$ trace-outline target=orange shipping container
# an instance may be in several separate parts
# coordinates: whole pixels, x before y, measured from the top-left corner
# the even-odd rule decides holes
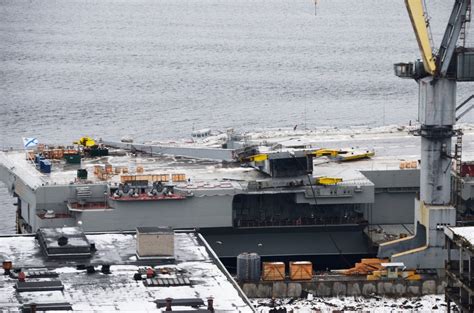
[[[35,152],[33,151],[28,151],[27,156],[27,160],[34,160],[35,156]]]
[[[285,278],[285,263],[281,262],[263,262],[263,269],[262,280],[271,281],[284,280]]]
[[[54,149],[53,152],[53,158],[56,159],[62,159],[64,155],[64,150],[62,149]]]
[[[297,262],[290,262],[290,279],[293,280],[311,280],[313,276],[312,262],[306,261],[301,261]]]
[[[172,174],[172,181],[175,182],[182,182],[186,181],[186,177],[185,174]]]
[[[169,180],[169,174],[160,174],[156,175],[152,175],[152,181],[168,182]]]
[[[68,150],[64,150],[63,153],[64,155],[77,154],[78,154],[78,151],[73,149],[66,149]]]
[[[121,178],[121,182],[124,183],[130,181],[135,181],[135,176],[131,175],[122,175]]]

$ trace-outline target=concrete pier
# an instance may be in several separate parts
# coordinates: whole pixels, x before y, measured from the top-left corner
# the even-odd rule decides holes
[[[264,298],[305,297],[306,293],[311,293],[315,296],[321,297],[352,296],[368,296],[409,297],[443,293],[445,285],[444,281],[436,277],[418,281],[413,281],[401,279],[389,279],[369,281],[364,278],[352,277],[340,277],[336,278],[316,278],[310,281],[270,281],[248,282],[240,283],[240,286],[248,298]]]

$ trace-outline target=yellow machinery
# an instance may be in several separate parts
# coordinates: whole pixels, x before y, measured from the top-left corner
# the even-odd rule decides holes
[[[354,161],[372,157],[376,154],[372,151],[367,151],[363,152],[359,152],[361,153],[355,152],[341,154],[337,157],[338,161],[343,162]]]
[[[366,275],[366,280],[402,279],[411,280],[420,280],[422,277],[413,270],[406,270],[404,263],[399,262],[393,263],[389,263],[387,259],[371,258],[363,259],[360,262],[356,263],[354,267],[347,269],[334,271],[342,274],[350,276],[355,276]]]
[[[374,152],[362,150],[362,151],[351,149],[344,150],[340,149],[325,149],[308,150],[304,149],[284,150],[257,153],[255,148],[247,152],[244,151],[235,157],[241,162],[246,163],[261,172],[273,177],[286,177],[307,175],[313,172],[313,158],[325,157],[329,158],[329,161],[344,162],[353,161],[367,158],[374,156]],[[315,183],[319,185],[335,185],[343,180],[341,178],[333,177],[318,177]]]
[[[74,142],[74,144],[77,144],[86,147],[91,147],[96,146],[96,144],[94,140],[92,138],[88,137],[81,137],[79,140]]]
[[[372,151],[368,151],[358,152],[359,151],[328,149],[324,148],[309,152],[308,155],[312,155],[316,157],[321,157],[325,156],[337,159],[337,160],[342,162],[353,161],[373,157],[376,153]],[[269,154],[265,153],[257,154],[249,156],[245,158],[241,159],[241,161],[248,162],[261,162],[266,160],[269,158]],[[88,138],[89,137],[84,137],[80,139]]]
[[[248,161],[251,162],[260,162],[264,161],[268,159],[268,154],[256,154],[258,155],[253,155],[247,158]]]
[[[361,152],[354,150],[346,150],[326,149],[319,149],[309,153],[317,157],[328,156],[326,157],[336,158],[339,162],[353,161],[371,157],[375,155],[376,154],[372,151],[365,151]]]
[[[328,177],[320,177],[316,178],[316,183],[320,185],[335,185],[338,183],[343,181],[343,179],[342,178]]]
[[[334,157],[334,158],[338,156],[343,151],[339,150],[331,149],[319,149],[314,151],[310,154],[312,154],[317,157],[325,156]]]
[[[421,277],[418,273],[417,275],[415,270],[406,270],[403,262],[396,262],[394,263],[380,263],[383,269],[374,271],[370,274],[367,275],[367,280],[373,280],[394,279],[417,280],[421,280]]]

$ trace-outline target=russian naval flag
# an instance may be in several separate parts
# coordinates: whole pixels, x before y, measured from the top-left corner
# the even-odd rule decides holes
[[[38,142],[37,138],[23,138],[24,147],[25,149],[28,148],[35,147],[38,143]]]

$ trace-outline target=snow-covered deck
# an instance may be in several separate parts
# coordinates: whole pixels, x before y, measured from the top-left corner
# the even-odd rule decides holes
[[[283,147],[304,146],[316,149],[320,148],[341,149],[350,147],[356,149],[375,150],[375,157],[354,162],[340,163],[329,161],[325,158],[315,159],[314,176],[342,177],[347,182],[362,183],[364,179],[360,171],[369,170],[399,170],[401,162],[415,162],[419,159],[420,151],[419,138],[409,133],[416,127],[398,127],[394,126],[380,128],[319,129],[305,131],[279,130],[270,130],[244,134],[244,141],[248,144],[265,144],[270,146],[278,143]],[[265,178],[265,176],[250,168],[240,167],[236,164],[224,164],[218,161],[183,158],[174,156],[120,155],[116,154],[106,157],[82,160],[81,167],[89,170],[88,181],[95,183],[107,183],[114,184],[120,182],[120,175],[110,175],[105,182],[98,179],[94,174],[94,165],[105,164],[110,164],[114,167],[122,167],[133,168],[142,167],[145,175],[178,173],[190,178],[193,186],[211,181],[218,182],[224,180],[238,182]],[[79,166],[67,165],[62,161],[53,161],[51,174],[43,174],[39,172],[31,161],[26,160],[24,151],[0,152],[0,165],[21,179],[33,189],[41,185],[68,184],[74,183]],[[462,125],[464,132],[463,160],[474,159],[474,148],[471,144],[474,133],[472,125]],[[199,144],[203,147],[214,147],[222,143],[222,135],[207,138]],[[198,146],[198,143],[176,142],[176,146]],[[234,188],[240,188],[240,184],[235,184]]]

